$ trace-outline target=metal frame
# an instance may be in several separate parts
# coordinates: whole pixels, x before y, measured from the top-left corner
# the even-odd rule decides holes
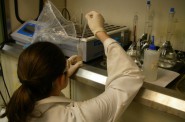
[[[0,45],[0,49],[2,49],[6,43],[13,42],[10,37],[11,29],[10,21],[9,23],[8,21],[10,18],[9,0],[0,0],[0,4],[2,13],[2,19],[3,31],[4,39],[2,43]]]

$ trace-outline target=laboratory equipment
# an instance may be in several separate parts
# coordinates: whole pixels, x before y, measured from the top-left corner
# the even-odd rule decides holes
[[[138,15],[136,15],[138,14],[134,15],[133,24],[133,28],[132,39],[132,43],[129,47],[127,51],[127,53],[134,61],[140,68],[141,66],[141,65],[139,57],[140,53],[139,55],[139,48],[137,40],[137,34],[138,20]]]
[[[145,19],[144,32],[142,36],[141,36],[139,40],[140,46],[140,60],[143,61],[144,55],[144,50],[148,48],[151,41],[150,39],[151,37],[153,22],[153,15],[151,11],[151,1],[149,0],[147,0],[146,5],[146,10]]]
[[[159,57],[160,53],[156,50],[156,46],[154,44],[154,36],[152,36],[152,41],[150,45],[149,44],[149,48],[144,51],[144,57],[143,70],[145,77],[145,81],[152,82],[157,80],[158,66]]]
[[[104,54],[104,50],[103,45],[94,35],[86,24],[84,26],[83,32],[82,32],[79,37],[76,33],[76,32],[74,24],[70,21],[66,20],[55,6],[49,1],[45,4],[45,5],[37,21],[30,21],[23,24],[18,30],[13,33],[12,34],[12,38],[16,40],[16,42],[23,45],[31,42],[44,41],[48,41],[59,45],[66,56],[69,57],[73,55],[81,55],[84,62],[85,61],[86,62],[101,56]],[[117,40],[121,40],[121,35],[127,31],[129,29],[125,26],[117,26],[113,25],[105,24],[105,29],[108,35]]]
[[[178,51],[177,54],[177,62],[181,62],[185,64],[185,55],[183,51]]]
[[[184,63],[185,64],[185,53],[184,52],[185,51],[185,46],[184,45],[185,43],[184,43],[185,42],[185,33],[182,33],[181,36],[180,36],[181,38],[179,39],[180,46],[178,50],[176,53],[177,54],[177,62],[179,62],[179,63]],[[183,50],[184,50],[184,51]]]
[[[137,25],[138,21],[138,17],[139,16],[135,15],[133,21],[133,30],[132,39],[132,43],[128,49],[127,52],[127,54],[135,60],[137,49],[136,35]]]
[[[67,41],[63,41],[63,42],[59,44],[62,50],[66,56],[70,57],[70,56],[79,54],[79,52],[85,62],[92,60],[103,55],[104,53],[104,49],[102,43],[96,38],[88,27],[87,25],[85,30],[84,28],[83,37],[83,38],[72,37],[68,37]],[[33,39],[34,30],[35,30],[36,21],[29,21],[25,23],[19,28],[14,32],[11,35],[14,40],[16,40],[16,42],[17,44],[24,45],[28,43],[31,43]],[[121,38],[122,33],[126,33],[128,31],[128,27],[124,26],[108,25],[107,23],[105,26],[105,30],[106,30],[108,35],[109,35],[113,38],[117,38],[121,39],[122,37]],[[48,38],[48,34],[45,34],[44,38]]]
[[[176,53],[173,48],[171,44],[172,38],[173,37],[175,28],[173,27],[175,26],[174,19],[175,12],[174,8],[170,8],[168,22],[167,31],[166,40],[162,45],[159,50],[160,52],[159,66],[165,68],[169,68],[173,67],[176,63],[176,59],[177,59]]]
[[[34,33],[35,29],[36,21],[31,20],[24,23],[24,24],[20,26],[17,30],[12,33],[11,36],[16,42],[17,44],[24,45],[32,42],[32,40]]]
[[[70,39],[64,43],[63,43],[60,45],[65,55],[69,57],[72,55],[80,54],[81,55],[84,62],[87,62],[97,58],[104,55],[104,50],[103,45],[94,35],[91,31],[87,25],[85,30],[84,28],[83,38],[71,38],[71,41]],[[124,26],[120,26],[105,24],[105,29],[108,35],[114,39],[121,40],[122,36],[121,37],[122,33],[127,33],[128,29],[128,27]]]
[[[66,40],[68,40],[68,38],[76,37],[76,31],[73,22],[69,21],[64,18],[60,12],[54,5],[54,4],[49,1],[48,0],[45,4],[43,9],[37,20],[38,21],[33,21],[33,20],[25,22],[23,25],[14,32],[11,35],[14,40],[16,40],[16,43],[23,45],[30,43],[32,43],[38,41],[42,41],[44,40],[59,44],[63,43]]]

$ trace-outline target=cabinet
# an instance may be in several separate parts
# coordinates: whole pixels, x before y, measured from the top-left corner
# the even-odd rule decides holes
[[[172,122],[176,121],[180,122],[184,122],[185,118],[184,117],[185,113],[181,109],[184,105],[184,97],[181,96],[174,91],[172,90],[156,86],[152,84],[144,83],[142,88],[140,90],[135,98],[131,103],[123,114],[118,121],[119,122],[136,122],[134,121],[141,122]],[[106,81],[107,73],[106,75],[106,70],[104,70],[87,65],[83,64],[85,65],[81,68],[80,68],[71,81],[71,98],[77,101],[82,101],[90,99],[97,96],[103,92],[104,92],[104,85]],[[180,105],[180,108],[177,107],[177,105]],[[173,106],[174,104],[175,108]]]
[[[2,68],[4,76],[4,79],[6,83],[8,90],[11,96],[13,93],[20,85],[17,75],[17,61],[18,59],[14,57],[7,55],[3,53],[1,53],[1,60]]]
[[[185,120],[174,115],[163,112],[149,107],[135,101],[135,100],[133,101],[132,101],[128,108],[126,110],[117,122],[184,122]],[[97,96],[104,91],[103,89],[99,89],[92,86],[90,86],[86,84],[79,81],[71,80],[72,92],[71,91],[72,99],[73,99],[77,101],[82,101],[90,99]]]

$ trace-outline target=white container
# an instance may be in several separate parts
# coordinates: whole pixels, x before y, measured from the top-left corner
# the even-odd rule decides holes
[[[144,59],[143,70],[145,77],[145,81],[150,82],[156,81],[157,80],[158,66],[159,57],[160,53],[158,51],[154,50],[146,49],[144,52]]]

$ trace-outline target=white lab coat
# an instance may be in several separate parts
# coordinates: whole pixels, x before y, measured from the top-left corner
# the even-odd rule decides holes
[[[35,107],[33,114],[39,117],[32,117],[28,118],[30,122],[112,122],[116,121],[128,106],[136,95],[142,85],[143,81],[143,77],[138,67],[122,48],[121,46],[112,39],[108,38],[104,43],[105,54],[107,55],[107,63],[108,67],[107,69],[108,73],[108,77],[106,82],[105,91],[98,96],[89,100],[81,102],[76,102],[64,97],[58,96],[51,96],[42,100],[38,101]]]

